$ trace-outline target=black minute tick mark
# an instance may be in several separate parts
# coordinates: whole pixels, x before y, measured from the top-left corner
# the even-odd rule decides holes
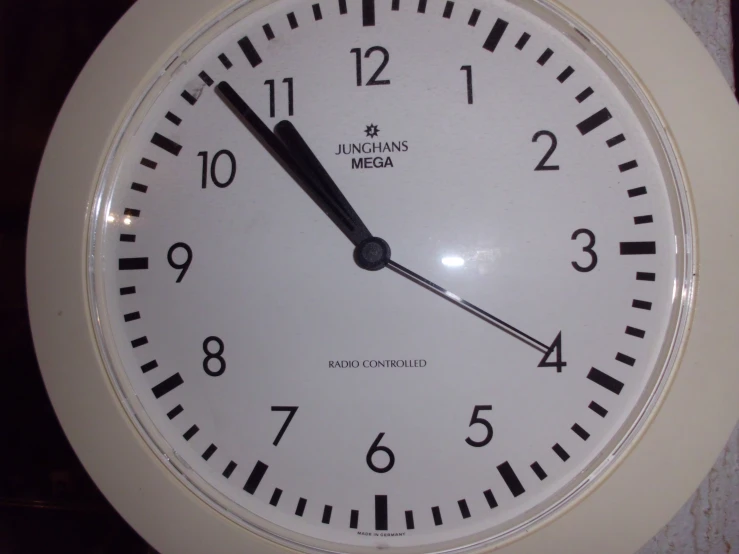
[[[473,27],[477,24],[481,11],[478,9],[473,9],[473,10],[470,17],[468,21],[468,25]]]
[[[493,493],[490,489],[483,491],[483,494],[488,504],[491,509],[498,507],[498,503]]]
[[[537,61],[537,62],[540,66],[544,66],[551,58],[554,53],[551,49],[547,48]]]
[[[218,56],[218,58],[221,63],[227,70],[231,68],[233,64],[232,63],[229,58],[224,54],[226,53],[223,53]]]
[[[291,29],[295,29],[299,26],[295,15],[294,12],[289,12],[287,15],[288,22]]]
[[[238,42],[239,46],[252,67],[255,67],[261,64],[262,60],[260,56],[254,47],[248,36],[243,36]]]
[[[226,479],[230,478],[237,466],[237,465],[234,461],[230,461],[226,468],[224,470],[222,474]]]
[[[144,364],[140,367],[142,372],[143,373],[147,373],[157,368],[159,363],[155,360],[153,360],[149,362]]]
[[[454,6],[454,2],[450,0],[448,0],[445,5],[445,7],[443,13],[443,18],[450,19],[451,17]]]
[[[275,36],[269,24],[265,24],[264,26],[263,24],[263,30],[267,39],[272,41],[275,37]]]
[[[590,87],[588,87],[579,94],[576,98],[576,99],[578,103],[582,103],[589,98],[594,94],[594,90]]]

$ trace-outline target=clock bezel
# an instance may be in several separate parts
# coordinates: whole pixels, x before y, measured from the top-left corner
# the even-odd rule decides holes
[[[96,186],[119,128],[145,85],[173,54],[171,46],[232,2],[221,2],[217,8],[202,0],[175,1],[151,0],[138,3],[110,34],[81,75],[65,105],[50,140],[39,175],[29,231],[28,288],[34,338],[46,385],[62,425],[86,468],[113,504],[140,533],[161,551],[191,552],[204,549],[191,535],[221,537],[222,545],[206,544],[210,552],[231,551],[238,547],[260,552],[282,551],[219,515],[176,480],[146,444],[120,404],[105,371],[92,330],[86,292],[87,270],[87,230]],[[633,506],[650,502],[665,521],[684,499],[671,493],[676,483],[655,478],[669,472],[657,470],[665,464],[683,474],[676,482],[697,484],[714,457],[683,454],[683,464],[672,464],[666,448],[646,456],[670,435],[682,438],[682,431],[694,425],[714,432],[691,435],[691,450],[718,452],[738,415],[732,404],[715,402],[719,392],[726,396],[739,381],[719,359],[722,353],[729,362],[735,346],[710,335],[712,319],[705,306],[722,316],[723,337],[738,326],[737,310],[726,309],[732,299],[716,298],[722,288],[705,284],[706,275],[719,281],[722,268],[736,267],[737,259],[721,253],[735,250],[730,228],[701,228],[700,293],[692,333],[702,332],[700,342],[692,337],[685,349],[682,365],[660,412],[611,477],[556,521],[503,549],[507,552],[558,551],[551,539],[535,540],[559,532],[563,552],[626,552],[616,544],[625,534],[619,521],[635,523]],[[633,33],[634,20],[623,13],[644,18],[645,7],[629,0],[615,8],[602,1],[570,0],[560,3],[577,19],[587,21],[627,60],[669,125],[676,149],[681,154],[686,181],[723,184],[728,193],[736,164],[730,155],[714,163],[727,144],[739,145],[737,134],[724,123],[737,115],[721,76],[696,39],[665,3],[663,10],[649,6],[647,21],[664,32],[661,44],[633,45],[651,40],[650,33]],[[711,97],[713,121],[726,128],[721,146],[703,122],[701,142],[690,115],[693,105],[689,100],[702,89]],[[703,189],[691,190],[698,220],[713,220],[725,209],[729,215],[719,221],[730,222],[731,203]],[[596,543],[571,543],[588,520],[600,511],[615,535],[606,539],[601,531]],[[688,91],[684,74],[669,70],[669,56],[677,52],[694,61],[701,76]],[[673,402],[681,391],[683,401],[700,399],[702,420]],[[646,461],[631,472],[652,477],[649,485],[642,479],[622,480],[635,455]],[[617,511],[608,510],[609,494],[620,498],[625,489],[633,489]],[[152,486],[136,488],[117,482],[122,473],[135,474],[131,481]],[[74,144],[64,139],[83,124],[87,134]],[[54,232],[56,252],[50,253],[43,238]],[[180,517],[157,521],[156,513],[173,513],[175,507]],[[713,372],[709,377],[699,371],[701,358]],[[661,483],[651,494],[670,503],[639,494]],[[677,93],[670,84],[672,76],[681,78]],[[690,388],[691,379],[701,384],[702,391]],[[643,514],[639,514],[639,527],[645,527]],[[724,435],[715,432],[716,427],[728,429]],[[76,395],[86,390],[83,401]],[[673,411],[670,421],[663,413]],[[63,219],[54,216],[62,209]],[[621,478],[621,487],[612,487]]]

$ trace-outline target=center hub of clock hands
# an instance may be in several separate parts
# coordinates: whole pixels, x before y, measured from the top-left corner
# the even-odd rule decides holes
[[[370,271],[377,271],[386,267],[409,280],[433,292],[544,354],[538,367],[557,367],[558,372],[566,365],[561,359],[561,332],[550,346],[546,344],[395,262],[391,258],[391,249],[387,242],[371,233],[297,130],[289,121],[280,121],[272,132],[227,81],[222,81],[216,86],[217,94],[262,144],[293,177],[300,186],[355,246],[354,259],[360,268]],[[558,362],[548,361],[555,355]]]

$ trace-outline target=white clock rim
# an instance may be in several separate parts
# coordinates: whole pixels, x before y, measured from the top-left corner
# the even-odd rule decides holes
[[[663,117],[681,161],[695,217],[697,250],[696,304],[688,342],[665,402],[626,458],[592,491],[561,517],[502,549],[507,554],[526,554],[530,552],[628,554],[640,547],[677,511],[710,468],[739,416],[735,393],[739,388],[739,372],[730,365],[739,353],[739,298],[730,296],[731,277],[739,266],[739,234],[732,233],[732,210],[739,198],[733,179],[739,172],[739,111],[722,75],[699,41],[667,3],[636,0],[559,0],[558,4],[602,37],[639,79]],[[153,546],[163,552],[231,552],[241,549],[258,554],[286,552],[227,519],[196,497],[169,471],[143,441],[115,394],[98,352],[87,300],[87,234],[95,187],[111,143],[131,105],[188,34],[234,2],[230,0],[139,0],[108,35],[81,73],[56,122],[39,171],[29,225],[27,261],[27,286],[32,330],[39,364],[52,404],[72,446],[97,485],[126,520]],[[252,0],[254,10],[269,2]]]

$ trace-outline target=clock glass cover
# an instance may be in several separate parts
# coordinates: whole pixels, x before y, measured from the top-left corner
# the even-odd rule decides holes
[[[545,1],[279,0],[258,8],[244,2],[215,17],[182,43],[133,104],[115,140],[97,190],[89,244],[89,293],[97,340],[120,400],[152,449],[188,488],[233,521],[273,540],[305,551],[462,550],[507,539],[565,510],[617,461],[649,419],[666,388],[691,302],[691,226],[679,172],[659,118],[626,68],[590,32]]]

